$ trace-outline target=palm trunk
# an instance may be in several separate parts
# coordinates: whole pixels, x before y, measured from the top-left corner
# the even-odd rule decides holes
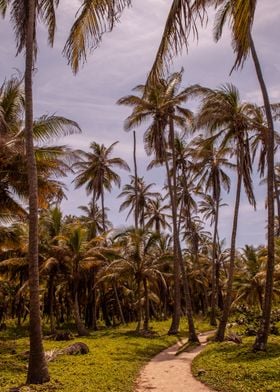
[[[74,318],[77,330],[79,336],[88,336],[89,334],[85,327],[84,326],[80,316],[79,306],[78,297],[78,293],[77,286],[76,288],[75,286],[74,293],[74,310],[73,308],[74,314]],[[76,286],[76,284],[74,285]]]
[[[199,340],[196,333],[193,318],[193,313],[191,297],[190,291],[189,282],[183,259],[182,254],[180,243],[179,234],[180,221],[179,220],[178,227],[178,255],[180,266],[182,272],[183,284],[183,289],[184,297],[186,305],[186,312],[188,324],[189,333],[189,337],[188,338],[189,342],[198,343],[199,343]],[[187,182],[185,172],[185,166],[183,169],[183,177],[184,187],[187,188]],[[187,219],[190,224],[190,220],[191,221],[189,208],[186,215],[188,215]],[[207,301],[208,303],[208,298]]]
[[[133,132],[134,147],[133,152],[134,165],[134,169],[135,195],[135,229],[138,230],[138,222],[139,210],[138,191],[138,176],[137,169],[136,150],[136,133],[134,130]]]
[[[219,197],[217,197],[216,200],[216,208],[215,223],[214,227],[213,244],[212,265],[212,286],[211,303],[210,324],[212,326],[217,326],[216,317],[216,313],[217,295],[218,287],[216,283],[217,267],[217,252],[216,250],[218,226],[219,212]]]
[[[29,195],[29,281],[30,303],[30,349],[27,380],[27,384],[41,384],[50,381],[42,340],[42,335],[40,311],[39,286],[38,249],[38,196],[37,173],[33,142],[33,99],[32,82],[34,41],[35,25],[35,17],[36,11],[35,0],[28,0],[28,14],[26,35],[25,80],[25,134]]]
[[[144,289],[145,305],[145,314],[143,328],[146,332],[148,330],[149,326],[149,302],[148,291],[147,280],[145,277],[143,280]]]
[[[136,331],[139,332],[141,327],[141,314],[142,310],[141,307],[141,281],[139,277],[137,279],[137,322]]]
[[[116,283],[117,282],[113,281],[113,287],[115,298],[117,303],[118,311],[119,309],[119,314],[121,321],[122,324],[126,324],[123,313],[121,304],[118,293],[116,285]]]
[[[185,268],[182,255],[180,243],[178,243],[178,256],[181,269],[182,273],[183,283],[184,296],[186,305],[186,312],[188,324],[188,341],[194,343],[199,343],[199,340],[197,336],[194,324],[193,317],[192,303],[189,284],[188,277]]]
[[[279,237],[280,235],[280,196],[279,191],[278,184],[276,180],[275,173],[274,174],[274,189],[276,202],[277,210],[277,221],[278,228],[277,226],[276,236]]]
[[[274,180],[274,125],[270,107],[270,103],[268,94],[262,73],[261,67],[257,55],[252,37],[251,35],[250,40],[251,51],[257,75],[262,92],[268,127],[267,150],[267,194],[268,216],[268,221],[267,225],[268,229],[267,236],[267,249],[268,253],[267,258],[266,280],[265,291],[261,325],[256,337],[254,345],[254,350],[262,351],[266,350],[270,326],[271,309],[272,305],[273,281],[275,259],[274,250],[275,252],[274,235],[274,198],[273,194]]]
[[[102,216],[102,224],[103,230],[105,233],[106,228],[105,221],[105,213],[104,198],[104,189],[102,185],[101,194],[101,200]]]
[[[178,238],[177,221],[176,198],[174,199],[175,190],[176,184],[176,169],[175,171],[176,164],[174,146],[174,132],[172,120],[170,122],[171,133],[173,131],[173,146],[172,150],[173,168],[173,189],[172,185],[169,167],[168,161],[167,152],[165,152],[165,163],[167,175],[167,179],[170,197],[172,212],[173,238],[173,245],[174,261],[173,266],[174,288],[174,305],[173,309],[172,322],[168,334],[178,334],[179,329],[181,308],[180,281],[180,274],[178,254]]]
[[[92,328],[93,330],[97,330],[96,309],[96,297],[95,276],[95,268],[94,268],[89,272],[88,289],[88,295],[87,308],[86,315],[87,313],[86,321],[86,325],[88,328]]]
[[[50,324],[51,334],[53,334],[55,333],[54,320],[54,283],[54,276],[52,272],[50,273],[49,282],[49,308],[50,320]]]
[[[221,342],[224,340],[226,327],[230,311],[232,299],[232,288],[234,275],[236,247],[236,241],[238,221],[240,201],[242,182],[242,173],[243,167],[244,155],[243,144],[240,150],[240,161],[237,165],[238,175],[235,204],[233,224],[231,240],[230,259],[229,270],[228,275],[226,296],[223,311],[222,317],[215,337],[215,341]]]

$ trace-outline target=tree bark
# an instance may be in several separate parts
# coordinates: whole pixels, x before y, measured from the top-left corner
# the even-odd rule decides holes
[[[263,98],[268,126],[267,151],[267,194],[268,216],[267,226],[268,230],[267,235],[267,252],[268,250],[267,259],[266,280],[262,318],[261,325],[256,337],[254,345],[254,350],[259,351],[265,351],[267,347],[267,342],[269,333],[272,302],[273,284],[275,257],[274,253],[275,249],[274,238],[274,197],[273,193],[274,181],[274,127],[269,98],[259,61],[251,34],[250,37],[250,43],[252,56],[254,63]]]
[[[135,229],[138,230],[139,209],[138,192],[138,173],[137,169],[136,150],[136,133],[137,132],[133,131],[133,136],[134,146],[133,151],[134,169],[134,176],[135,194]]]
[[[148,331],[149,325],[149,302],[148,289],[147,280],[145,277],[143,280],[144,289],[145,305],[145,314],[144,318],[143,329],[146,331]]]
[[[139,332],[141,327],[141,318],[142,320],[141,313],[142,312],[141,305],[141,282],[140,277],[137,277],[137,322],[136,331]]]
[[[80,316],[79,306],[78,297],[78,292],[77,288],[75,288],[74,299],[74,317],[77,330],[79,336],[88,336],[89,334],[85,327],[84,326]]]
[[[104,233],[106,229],[105,220],[105,213],[104,198],[104,188],[102,185],[101,194],[101,199],[102,215],[102,226]]]
[[[29,247],[28,251],[29,261],[29,281],[30,303],[30,350],[27,379],[27,384],[41,384],[49,381],[50,379],[44,353],[42,338],[42,333],[40,311],[39,284],[38,251],[38,195],[37,172],[33,142],[33,99],[32,80],[34,52],[35,19],[36,11],[35,0],[27,0],[28,10],[26,37],[25,75],[25,136],[27,163],[29,194]]]
[[[118,311],[119,309],[119,314],[121,321],[122,324],[126,324],[123,313],[122,308],[122,307],[119,297],[116,285],[116,283],[117,282],[113,281],[113,287],[115,298],[117,303]]]
[[[168,186],[169,190],[171,204],[172,214],[173,238],[173,247],[174,259],[173,266],[174,288],[174,305],[173,309],[172,322],[168,334],[172,335],[174,334],[178,334],[179,329],[181,308],[180,281],[180,274],[178,254],[178,240],[177,219],[176,202],[176,198],[174,201],[174,194],[173,190],[176,186],[176,161],[174,167],[174,158],[175,154],[174,147],[174,141],[173,143],[172,155],[173,163],[173,189],[172,187],[172,183],[170,175],[167,152],[165,150],[165,162],[167,177]],[[173,124],[171,120],[170,124]],[[173,130],[173,136],[174,134],[174,128]]]
[[[229,270],[228,275],[226,296],[224,306],[222,317],[215,337],[215,341],[221,342],[224,340],[226,327],[230,311],[232,299],[232,288],[234,275],[235,263],[235,257],[236,251],[235,249],[236,245],[236,241],[238,221],[240,201],[242,182],[242,173],[243,167],[244,155],[243,144],[239,147],[240,149],[240,159],[237,165],[238,175],[235,204],[233,224],[231,240],[230,259]]]
[[[210,324],[212,326],[217,326],[216,317],[216,313],[217,295],[218,287],[216,283],[217,273],[217,236],[218,230],[219,208],[219,201],[220,203],[219,197],[217,197],[216,202],[216,207],[215,222],[214,227],[213,244],[212,265],[212,286],[211,303]]]

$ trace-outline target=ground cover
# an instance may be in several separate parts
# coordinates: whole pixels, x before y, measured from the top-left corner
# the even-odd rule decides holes
[[[152,322],[151,327],[157,334],[153,337],[138,337],[131,331],[135,328],[135,324],[92,332],[89,337],[77,338],[68,342],[59,342],[48,340],[44,341],[45,350],[59,349],[77,341],[86,343],[89,347],[90,353],[86,355],[76,356],[60,356],[53,362],[49,362],[49,369],[52,378],[51,382],[42,386],[26,387],[21,388],[22,392],[32,391],[89,392],[132,392],[135,380],[142,365],[161,350],[176,342],[178,338],[174,336],[168,336],[167,332],[171,321],[162,322]],[[28,348],[27,330],[9,328],[0,334],[0,391],[7,391],[24,383],[26,375],[26,368],[27,362],[22,355]],[[201,332],[210,328],[206,321],[198,321],[197,326]],[[182,320],[182,331],[185,327],[186,323]],[[181,335],[185,336],[186,332]]]
[[[280,337],[276,337],[271,336],[269,342],[267,353],[259,352],[255,354],[252,350],[252,345],[255,337],[243,338],[243,343],[240,345],[230,342],[226,342],[221,344],[213,343],[209,344],[203,352],[195,358],[192,364],[192,372],[199,380],[218,391],[229,392],[280,392]]]

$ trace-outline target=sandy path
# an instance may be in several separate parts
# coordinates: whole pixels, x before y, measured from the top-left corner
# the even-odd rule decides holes
[[[207,387],[198,381],[192,376],[191,369],[191,363],[195,356],[199,354],[206,344],[207,337],[212,334],[214,333],[200,333],[199,338],[202,344],[190,352],[184,352],[177,356],[174,355],[180,346],[180,342],[166,349],[153,358],[142,370],[136,384],[135,392],[145,392],[149,391],[156,392],[207,392],[212,391]]]

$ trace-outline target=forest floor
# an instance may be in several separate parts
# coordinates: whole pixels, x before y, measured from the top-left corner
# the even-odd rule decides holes
[[[153,358],[142,370],[137,381],[135,392],[145,392],[149,391],[158,392],[180,392],[184,391],[193,392],[208,392],[211,390],[199,381],[194,378],[191,371],[191,364],[193,360],[204,348],[207,342],[207,338],[214,333],[212,332],[207,332],[200,334],[199,338],[201,345],[196,347],[189,351],[185,351],[175,357],[175,355],[181,345],[178,343],[166,349]]]
[[[85,355],[60,355],[53,361],[49,363],[49,369],[52,381],[41,386],[24,386],[27,369],[27,361],[25,353],[28,349],[28,331],[26,327],[20,329],[10,326],[4,331],[0,331],[0,392],[14,391],[27,392],[34,391],[51,392],[133,392],[136,378],[144,364],[162,350],[176,343],[179,337],[167,335],[170,324],[170,320],[159,322],[152,322],[151,327],[155,334],[149,337],[135,335],[135,324],[113,328],[102,328],[98,331],[90,333],[90,336],[81,338],[77,337],[70,341],[59,342],[44,338],[44,347],[46,351],[63,348],[75,342],[82,342],[88,345],[90,352]],[[195,323],[200,332],[209,330],[209,324],[205,321],[199,320]],[[181,339],[187,336],[186,323],[183,319],[181,325],[182,330]]]
[[[254,343],[255,337],[242,337],[242,344],[236,344],[232,342],[216,343],[210,343],[194,360],[192,364],[192,372],[198,379],[210,387],[217,391],[226,392],[280,392],[280,336],[276,336],[270,335],[267,352],[253,352],[252,348]]]

